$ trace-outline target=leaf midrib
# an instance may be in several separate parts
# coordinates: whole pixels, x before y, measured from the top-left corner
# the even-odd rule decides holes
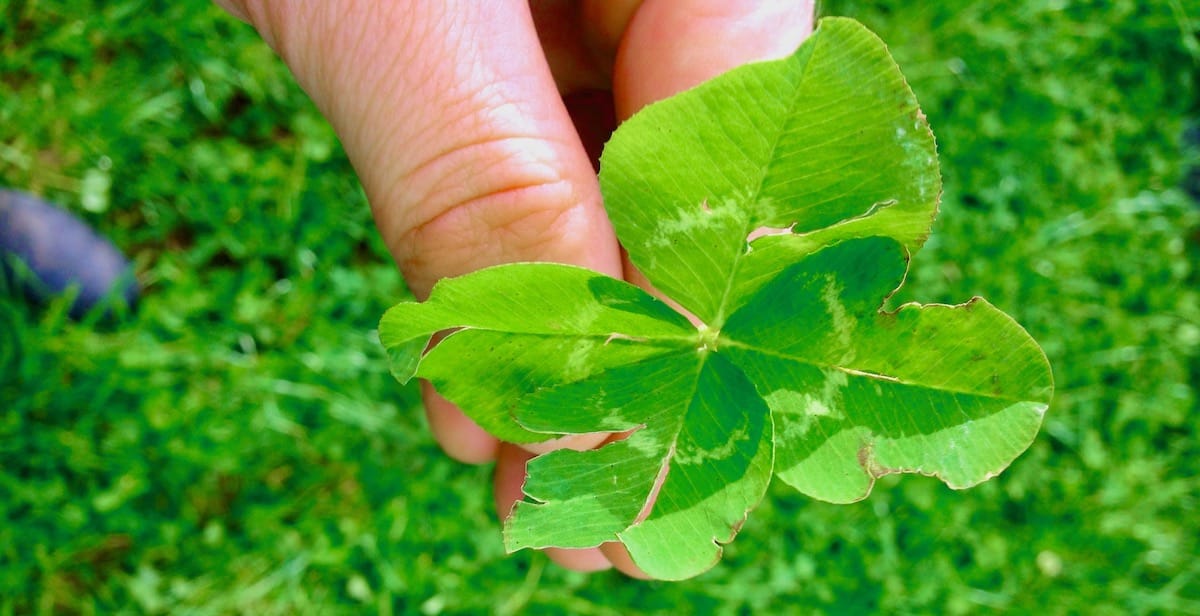
[[[822,39],[818,38],[804,63],[800,68],[792,90],[792,96],[775,130],[767,155],[765,164],[761,166],[761,171],[757,180],[757,184],[747,197],[749,203],[757,202],[763,191],[765,180],[773,166],[786,124],[795,111],[808,74],[809,68],[821,47]],[[727,317],[726,312],[742,261],[748,252],[743,248],[737,254],[731,267],[719,302],[714,320],[709,326],[717,330],[723,326]],[[749,215],[739,237],[743,241],[754,230],[756,223]]]
[[[662,458],[655,481],[645,498],[632,526],[642,523],[653,514],[657,504],[657,498],[670,475],[671,466],[676,456],[679,437],[683,431],[689,413],[699,390],[699,382],[703,373],[711,351],[703,352],[700,360],[696,363],[695,374],[690,388],[691,394],[684,405],[675,430],[673,430],[665,452]],[[653,495],[655,502],[649,502]]]
[[[1030,397],[1015,397],[951,387],[937,386],[930,384],[901,379],[894,376],[840,365],[821,363],[802,357],[732,339],[722,337],[718,349],[732,347],[769,356],[779,360],[788,361],[821,369],[830,369],[839,371],[853,377],[865,378],[912,387],[925,388],[946,393],[977,397],[1014,403],[1029,402],[1048,404],[1048,402]]]
[[[587,340],[600,340],[623,341],[641,344],[675,343],[684,348],[692,348],[691,344],[697,344],[701,341],[698,330],[694,330],[685,334],[673,335],[654,335],[650,336],[629,334],[617,331],[607,332],[588,333],[533,331],[520,331],[487,327],[466,326],[457,328],[444,337],[448,338],[462,331],[473,331],[518,336],[533,336],[545,338],[557,338]]]

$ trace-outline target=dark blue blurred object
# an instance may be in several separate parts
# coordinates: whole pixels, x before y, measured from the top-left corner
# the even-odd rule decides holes
[[[70,309],[71,316],[78,319],[103,301],[123,300],[126,306],[133,307],[139,292],[131,264],[114,245],[72,214],[29,194],[8,190],[0,190],[0,272],[13,286],[34,298],[43,301],[60,294],[77,284],[78,292]],[[111,313],[111,305],[105,312]]]

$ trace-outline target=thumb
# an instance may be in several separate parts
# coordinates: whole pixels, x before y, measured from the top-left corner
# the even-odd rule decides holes
[[[553,81],[526,0],[449,0],[444,2],[352,0],[337,2],[292,2],[264,0],[218,0],[227,10],[253,24],[282,58],[336,130],[368,196],[378,228],[413,293],[423,300],[438,279],[509,261],[551,261],[575,264],[620,278],[622,269],[617,241],[603,209],[596,175]],[[426,407],[432,431],[448,454],[463,461],[482,462],[495,456],[497,442],[426,386]]]
[[[505,262],[538,260],[572,263],[617,276],[621,273],[618,245],[604,213],[595,174],[560,97],[541,48],[527,2],[523,0],[420,2],[385,2],[354,0],[332,3],[223,0],[222,5],[251,22],[279,54],[334,127],[364,186],[380,231],[414,293],[423,299],[438,279]]]

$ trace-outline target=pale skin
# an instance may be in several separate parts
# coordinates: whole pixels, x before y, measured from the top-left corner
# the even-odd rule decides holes
[[[282,58],[336,130],[370,200],[376,225],[414,294],[424,299],[437,280],[505,262],[550,261],[583,266],[648,287],[644,279],[626,262],[606,216],[589,150],[595,152],[616,123],[643,107],[742,64],[789,55],[813,30],[813,0],[439,0],[341,0],[335,3],[294,0],[216,0],[228,11],[253,25]],[[548,446],[528,450],[495,440],[424,383],[426,410],[432,433],[449,456],[467,463],[496,462],[495,493],[498,512],[505,516],[521,493],[525,462]],[[584,572],[615,567],[630,575],[643,576],[618,542],[590,549],[545,551],[558,564]],[[556,441],[548,447],[590,448],[601,444],[603,438],[579,437]]]

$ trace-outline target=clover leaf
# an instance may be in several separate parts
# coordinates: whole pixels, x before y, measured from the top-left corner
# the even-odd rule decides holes
[[[683,579],[711,568],[775,476],[813,498],[842,504],[867,497],[876,477],[905,471],[937,476],[953,488],[966,488],[996,475],[1030,445],[1053,393],[1049,367],[1041,350],[1019,325],[980,297],[957,306],[907,304],[889,313],[882,304],[902,284],[910,259],[929,233],[941,188],[933,137],[914,98],[880,40],[851,19],[827,19],[791,58],[745,66],[638,112],[618,129],[602,155],[600,182],[611,220],[631,260],[662,293],[688,312],[698,325],[668,304],[633,285],[576,267],[542,263],[506,264],[438,282],[426,303],[403,302],[385,313],[379,330],[398,380],[425,377],[490,433],[510,442],[529,443],[577,433],[619,433],[624,437],[591,451],[558,450],[530,460],[524,494],[504,524],[506,547],[588,547],[620,540],[643,571],[662,579]],[[430,349],[432,335],[451,332]]]

